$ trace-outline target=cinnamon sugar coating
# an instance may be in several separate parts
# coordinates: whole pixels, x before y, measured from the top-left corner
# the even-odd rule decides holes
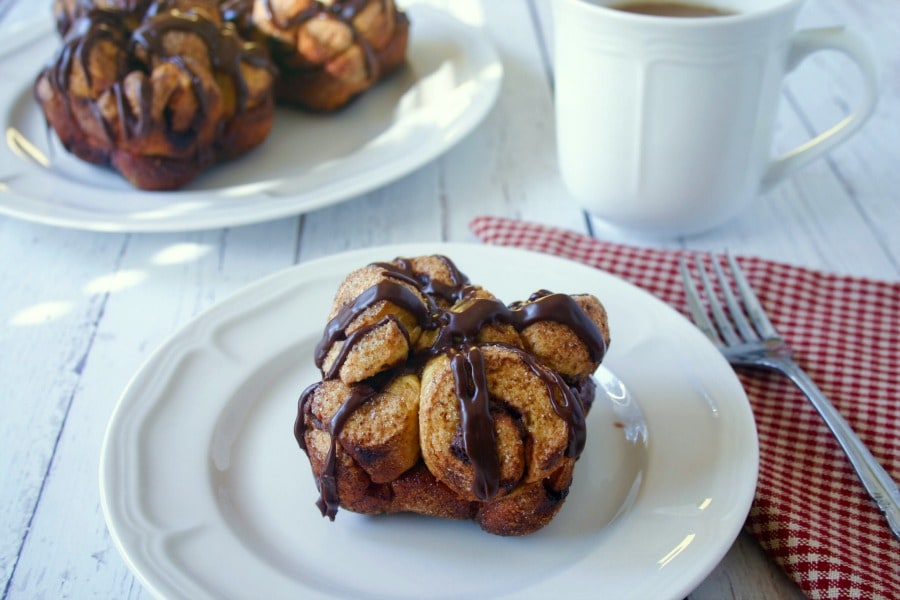
[[[49,124],[67,150],[84,161],[118,170],[135,187],[151,190],[177,190],[214,164],[244,155],[264,141],[272,129],[276,100],[318,111],[335,111],[405,62],[409,22],[390,0],[55,0],[54,12],[64,45],[36,79],[33,92]]]
[[[333,111],[345,105],[352,99],[401,66],[405,59],[410,24],[404,13],[398,10],[393,0],[254,0],[251,19],[255,28],[267,41],[281,73],[275,88],[280,101],[319,111]]]
[[[544,527],[561,508],[572,482],[574,466],[585,445],[585,418],[594,394],[592,375],[602,360],[610,338],[605,309],[593,295],[568,296],[541,290],[525,301],[505,306],[487,290],[473,285],[447,257],[430,256],[372,264],[352,272],[339,287],[316,357],[324,378],[304,391],[299,402],[294,435],[308,455],[320,493],[321,512],[333,519],[339,507],[367,514],[411,512],[446,518],[475,520],[487,532],[502,535],[523,535]]]
[[[210,0],[174,1],[170,3],[108,1],[97,6],[80,2],[57,3],[59,30],[65,32],[64,42],[53,61],[38,75],[33,91],[49,123],[66,149],[85,161],[115,168],[136,187],[153,190],[178,189],[214,163],[240,156],[263,142],[271,129],[274,112],[274,68],[265,49],[241,38],[232,24],[222,21],[217,2]]]

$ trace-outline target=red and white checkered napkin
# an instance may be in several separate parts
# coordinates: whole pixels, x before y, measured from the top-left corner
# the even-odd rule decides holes
[[[749,397],[756,420],[760,445],[760,471],[756,494],[745,527],[810,598],[900,598],[900,543],[892,536],[883,517],[858,480],[847,459],[814,409],[785,377],[764,372],[738,373]],[[775,326],[795,350],[795,358],[829,398],[895,480],[900,479],[900,293],[900,284],[833,275],[759,259],[740,257],[739,262]],[[596,240],[580,234],[528,223],[491,217],[477,217],[470,225],[475,234],[485,242],[540,251],[580,261],[618,276],[650,292],[684,313],[685,302],[677,266],[681,252],[630,247]]]

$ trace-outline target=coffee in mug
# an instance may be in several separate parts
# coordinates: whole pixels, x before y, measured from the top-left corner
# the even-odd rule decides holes
[[[622,11],[653,16],[678,17],[712,17],[736,14],[732,11],[711,6],[691,3],[639,1],[635,0],[622,2],[610,5],[611,8]]]
[[[651,16],[620,9],[624,7],[671,7],[675,0],[657,3],[634,0],[552,0],[555,34],[555,103],[560,173],[567,188],[581,207],[610,224],[637,231],[667,236],[689,234],[709,229],[733,218],[784,177],[844,141],[860,127],[873,110],[877,99],[877,78],[873,62],[862,39],[840,27],[795,31],[795,20],[804,0],[695,0],[728,14],[716,16]],[[858,106],[833,127],[780,158],[771,158],[771,145],[783,78],[806,57],[819,50],[839,50],[858,65],[864,79]]]

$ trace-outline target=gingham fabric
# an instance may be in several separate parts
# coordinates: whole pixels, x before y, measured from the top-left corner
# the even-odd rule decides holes
[[[811,405],[785,377],[760,371],[739,374],[751,402],[760,441],[760,470],[756,495],[744,527],[811,599],[873,598],[900,599],[900,543],[892,536],[882,515],[863,488],[838,444]],[[737,257],[740,264],[776,328],[795,350],[795,358],[833,403],[896,482],[900,474],[900,284],[834,275],[755,258]],[[685,300],[678,270],[678,258],[684,252],[631,247],[601,241],[579,234],[520,221],[480,216],[471,223],[471,229],[484,242],[541,251],[585,263],[640,286],[684,313]]]

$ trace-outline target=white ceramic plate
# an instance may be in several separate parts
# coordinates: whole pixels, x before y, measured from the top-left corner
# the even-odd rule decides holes
[[[46,21],[27,32],[19,32],[0,49],[0,116],[6,136],[0,144],[0,213],[51,225],[101,231],[182,231],[248,224],[293,215],[342,201],[386,184],[418,168],[454,145],[483,119],[495,101],[502,78],[502,66],[495,51],[483,33],[430,6],[412,5],[407,9],[412,23],[408,65],[335,115],[317,115],[279,107],[271,135],[261,147],[235,161],[212,168],[179,192],[147,192],[136,190],[114,172],[84,163],[66,152],[45,126],[43,115],[32,94],[33,79],[58,45],[58,38]]]
[[[758,452],[754,423],[744,391],[727,363],[690,323],[650,295],[608,274],[553,257],[488,246],[429,244],[369,249],[322,259],[283,271],[243,290],[195,319],[155,353],[130,383],[111,418],[102,452],[100,474],[102,505],[114,540],[137,577],[157,596],[173,598],[540,598],[590,595],[599,598],[681,598],[702,581],[726,553],[745,519],[755,488]],[[521,538],[500,538],[482,532],[475,524],[407,515],[367,517],[340,510],[334,523],[322,518],[315,504],[317,493],[307,460],[292,437],[298,393],[319,377],[311,360],[337,286],[346,273],[370,262],[430,253],[446,253],[467,274],[508,302],[525,298],[539,287],[567,293],[595,292],[608,308],[613,342],[600,373],[601,390],[589,416],[587,447],[576,467],[572,490],[558,517],[540,532]]]

